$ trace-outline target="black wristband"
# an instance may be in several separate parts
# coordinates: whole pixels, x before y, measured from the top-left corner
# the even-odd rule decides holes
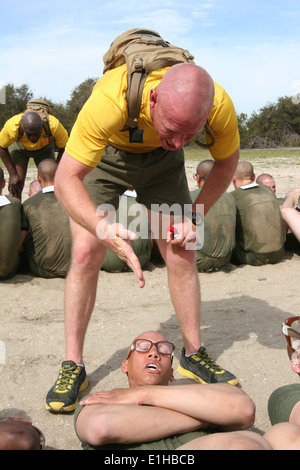
[[[200,226],[203,222],[204,221],[203,218],[202,214],[198,213],[198,214],[194,212],[192,212],[191,220],[194,225],[196,226]]]

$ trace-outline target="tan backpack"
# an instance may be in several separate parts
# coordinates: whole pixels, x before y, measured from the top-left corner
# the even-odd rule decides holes
[[[120,66],[126,63],[127,71],[127,88],[126,97],[128,109],[128,118],[123,130],[129,130],[129,136],[130,142],[141,143],[143,142],[142,130],[138,129],[138,119],[142,98],[143,89],[148,73],[154,70],[171,66],[180,63],[194,63],[194,56],[187,50],[173,45],[163,39],[157,32],[152,30],[135,28],[124,32],[113,41],[110,47],[103,57],[104,66],[103,73]],[[201,146],[207,147],[207,145],[197,142]],[[211,132],[209,128],[209,132],[213,136]]]
[[[52,136],[50,128],[49,121],[50,106],[45,100],[41,99],[33,99],[28,102],[24,114],[28,112],[35,112],[39,114],[41,116],[43,124],[43,128],[45,133],[45,136],[52,140]],[[19,130],[19,134],[18,139],[20,139],[24,133],[24,129],[21,123]]]

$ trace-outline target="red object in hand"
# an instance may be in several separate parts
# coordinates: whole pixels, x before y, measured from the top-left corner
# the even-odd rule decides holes
[[[172,234],[174,238],[177,236],[178,232],[178,230],[173,226],[167,226],[166,229],[167,230]]]

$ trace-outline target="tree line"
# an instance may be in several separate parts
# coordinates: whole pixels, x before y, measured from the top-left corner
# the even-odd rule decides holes
[[[253,148],[296,147],[300,147],[300,104],[294,104],[291,97],[279,97],[276,103],[268,103],[257,112],[252,113],[250,117],[246,114],[242,113],[238,115],[238,122],[242,148]],[[27,83],[17,87],[10,83],[5,86],[5,99],[4,103],[0,104],[0,128],[1,130],[7,120],[14,115],[24,111],[29,100],[35,98],[43,98],[48,102],[51,108],[51,113],[56,116],[66,129],[69,134],[80,110],[90,94],[93,86],[97,79],[95,78],[88,78],[72,90],[69,100],[64,103],[56,103],[45,96],[34,96]]]

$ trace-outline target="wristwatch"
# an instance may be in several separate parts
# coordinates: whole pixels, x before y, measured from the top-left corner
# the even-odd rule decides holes
[[[192,212],[191,216],[191,220],[194,225],[196,226],[200,226],[204,221],[203,215],[200,213],[198,213]]]

